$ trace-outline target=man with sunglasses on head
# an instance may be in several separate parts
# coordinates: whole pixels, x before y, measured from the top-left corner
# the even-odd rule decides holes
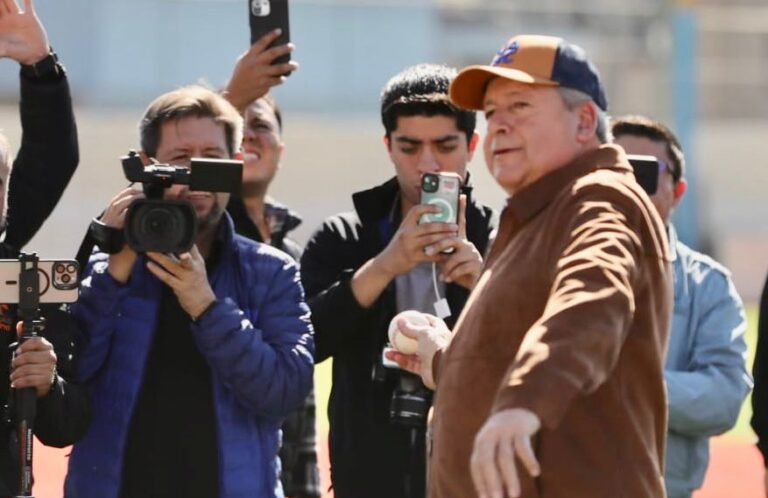
[[[709,459],[708,437],[721,434],[734,427],[741,406],[752,384],[745,362],[747,349],[745,341],[746,321],[743,305],[730,277],[728,270],[708,256],[693,250],[678,240],[671,219],[672,212],[684,195],[687,185],[684,175],[684,156],[678,139],[665,125],[643,116],[627,116],[615,120],[611,125],[615,143],[623,147],[627,153],[656,156],[659,164],[658,186],[651,199],[661,216],[667,229],[672,256],[674,277],[674,308],[664,373],[667,388],[669,412],[665,466],[665,484],[669,498],[688,498],[703,482]]]

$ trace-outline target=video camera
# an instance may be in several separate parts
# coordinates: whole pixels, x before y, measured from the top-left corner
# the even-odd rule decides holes
[[[130,151],[128,155],[121,158],[124,174],[129,181],[142,183],[146,198],[134,201],[127,210],[124,232],[125,240],[132,249],[138,252],[147,252],[180,253],[187,252],[192,246],[196,237],[197,223],[195,211],[192,205],[186,201],[163,199],[163,190],[175,184],[189,185],[191,191],[222,192],[239,192],[242,178],[242,161],[204,158],[192,158],[190,167],[161,164],[144,165],[139,155],[134,151]]]
[[[372,381],[393,390],[389,408],[389,419],[392,424],[407,428],[422,428],[426,426],[427,414],[432,403],[433,393],[423,385],[420,377],[404,370],[401,370],[397,364],[387,359],[384,353],[389,348],[385,347],[377,357],[372,370]]]

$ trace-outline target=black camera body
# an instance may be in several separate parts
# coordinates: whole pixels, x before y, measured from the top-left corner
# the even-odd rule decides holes
[[[409,372],[402,370],[395,364],[391,363],[384,356],[385,348],[374,363],[372,374],[372,378],[375,383],[387,385],[394,383],[389,409],[389,419],[392,424],[406,428],[416,429],[425,427],[429,409],[432,404],[433,393],[423,385],[420,377]]]
[[[242,161],[204,158],[192,158],[190,167],[161,164],[144,165],[139,155],[134,151],[130,151],[128,155],[121,158],[124,174],[129,181],[142,183],[146,198],[134,201],[127,210],[124,231],[125,242],[136,252],[145,252],[182,253],[190,250],[196,237],[197,227],[196,213],[192,205],[186,201],[163,199],[163,190],[175,184],[189,185],[190,190],[213,192],[239,192],[242,179]]]

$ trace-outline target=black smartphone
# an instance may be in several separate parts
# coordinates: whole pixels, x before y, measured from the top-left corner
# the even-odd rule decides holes
[[[635,177],[637,182],[645,191],[649,196],[655,194],[658,187],[659,163],[656,157],[645,155],[626,155],[633,168]]]
[[[78,299],[78,273],[79,267],[77,262],[73,260],[56,260],[40,259],[38,263],[39,285],[39,303],[72,303]],[[16,259],[3,260],[0,263],[0,303],[7,304],[14,304],[19,303],[19,283],[22,266],[20,261]]]
[[[283,32],[269,47],[277,46],[286,44],[290,42],[289,25],[288,0],[248,0],[250,31],[250,39],[252,44],[259,40],[262,36],[275,29],[280,28]],[[275,59],[272,64],[280,64],[290,62],[290,53]]]

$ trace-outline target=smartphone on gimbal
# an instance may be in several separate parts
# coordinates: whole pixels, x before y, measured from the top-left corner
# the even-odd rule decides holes
[[[39,303],[55,303],[59,304],[76,302],[78,295],[78,274],[79,266],[76,260],[60,259],[41,259],[38,263],[39,287]],[[20,295],[19,284],[22,263],[17,259],[0,259],[0,303],[7,304],[18,304]]]

